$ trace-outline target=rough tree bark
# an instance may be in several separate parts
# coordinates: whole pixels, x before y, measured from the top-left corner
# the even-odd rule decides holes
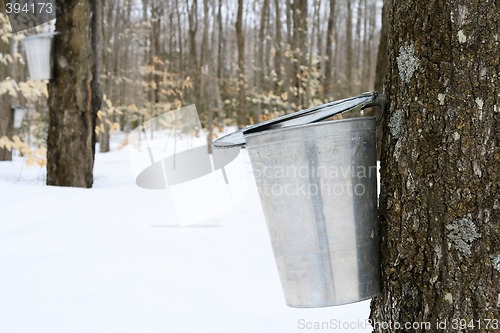
[[[92,186],[95,148],[95,133],[96,115],[99,108],[101,99],[98,81],[98,65],[97,40],[98,36],[97,19],[99,0],[81,0],[65,14],[58,17],[55,29],[62,34],[55,39],[54,56],[54,77],[49,83],[49,114],[50,118],[47,145],[47,185],[82,187],[88,188]],[[68,5],[68,1],[58,1],[59,7],[64,9]]]
[[[498,57],[500,29],[500,9],[498,1],[469,0],[451,1],[434,0],[418,1],[401,0],[392,2],[388,37],[389,65],[386,88],[391,104],[384,133],[381,167],[380,225],[382,269],[382,294],[373,300],[371,318],[379,323],[393,323],[392,329],[375,326],[377,332],[424,332],[422,328],[395,328],[396,324],[429,322],[434,332],[499,332],[489,320],[500,320],[500,259],[499,188],[498,113],[500,109],[500,61]]]

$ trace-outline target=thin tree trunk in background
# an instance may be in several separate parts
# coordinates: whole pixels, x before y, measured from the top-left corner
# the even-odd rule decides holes
[[[189,33],[190,55],[189,54],[190,60],[190,66],[192,70],[197,68],[197,59],[196,36],[198,24],[197,13],[197,0],[193,0],[190,10],[188,0],[186,2],[188,13],[188,17],[189,27],[188,31]]]
[[[370,74],[371,70],[371,54],[370,49],[371,43],[369,22],[371,22],[371,17],[375,15],[371,11],[369,15],[368,0],[363,0],[363,13],[364,11],[363,20],[363,34],[361,56],[361,83],[361,87],[362,91],[366,91],[370,90],[371,86]]]
[[[272,20],[272,1],[268,0],[268,12],[266,21],[265,25],[266,33],[265,40],[264,63],[264,77],[267,91],[273,87],[269,83],[273,67],[272,55],[273,43],[272,41],[273,33],[272,34],[274,22]]]
[[[162,44],[161,51],[162,57],[165,61],[165,65],[163,67],[165,68],[169,66],[176,66],[176,69],[180,71],[179,65],[176,61],[175,53],[176,53],[178,49],[176,31],[176,26],[174,26],[174,21],[175,9],[167,7],[172,3],[168,2],[162,5],[162,10],[167,18],[168,16],[168,24],[164,24],[161,28],[162,28],[161,33],[162,36],[168,36],[168,43],[166,43],[164,39],[162,39],[163,43]]]
[[[215,86],[215,100],[217,108],[217,126],[222,128],[224,124],[224,109],[222,105],[222,99],[220,86],[222,77],[222,71],[221,69],[223,65],[222,56],[223,47],[222,46],[225,42],[223,33],[222,16],[222,0],[219,0],[219,3],[217,7],[217,19],[218,31],[217,38],[218,42],[216,50],[217,50],[217,71]]]
[[[217,110],[217,124],[221,129],[223,126],[225,117],[224,112],[222,101],[221,93],[221,89],[220,85],[222,80],[224,63],[224,53],[226,41],[224,34],[223,28],[222,11],[222,0],[218,0],[217,20],[218,38],[217,53],[216,76],[216,81],[217,79],[215,90],[216,88],[215,94]]]
[[[152,57],[152,44],[150,31],[148,35],[147,32],[145,37],[144,35],[144,44],[143,65],[149,65]],[[146,85],[143,85],[143,91],[145,96],[146,96],[145,100],[145,104],[150,103],[153,99],[153,91],[149,88],[149,84],[152,80],[152,74],[150,73],[150,69],[148,69],[144,76],[143,80],[145,80]],[[142,21],[147,23],[150,19],[149,13],[150,7],[150,0],[142,0]]]
[[[342,21],[335,18],[333,27],[334,31],[333,38],[335,46],[333,52],[333,58],[332,65],[333,75],[332,79],[333,85],[332,89],[330,91],[331,94],[330,99],[335,100],[339,95],[340,86],[339,77],[339,69],[341,68],[339,59],[339,55],[341,50],[339,43],[340,39],[339,36],[340,22]]]
[[[366,73],[365,74],[368,79],[370,83],[367,90],[374,89],[376,70],[377,59],[378,53],[374,50],[379,48],[380,41],[379,39],[379,43],[375,43],[375,35],[377,31],[377,3],[375,0],[368,8],[369,15],[368,22],[368,34],[365,59],[367,59]]]
[[[305,88],[304,75],[302,67],[306,62],[306,55],[307,53],[302,50],[307,50],[307,32],[308,26],[307,22],[308,8],[307,0],[294,0],[292,8],[293,12],[293,42],[292,46],[294,60],[292,68],[293,68],[292,77],[293,86],[296,90],[295,94],[295,102],[298,108],[303,108],[308,104],[305,98]]]
[[[120,4],[119,0],[116,0],[116,4],[114,10],[116,11],[114,14],[113,32],[112,39],[113,37],[113,53],[111,59],[113,66],[113,77],[112,75],[113,82],[117,78],[121,76],[123,68],[121,61],[121,57],[117,57],[116,54],[121,54],[120,43],[120,33],[124,24],[123,20],[125,8]],[[111,86],[109,91],[110,93],[110,97],[119,100],[121,97],[121,85],[110,81]],[[145,4],[148,0],[143,0]]]
[[[321,0],[315,0],[313,4],[313,12],[311,20],[312,22],[312,29],[310,39],[309,51],[306,63],[307,63],[307,79],[305,79],[304,89],[305,89],[306,102],[305,106],[309,106],[314,94],[312,91],[313,80],[308,79],[313,75],[313,71],[320,70],[318,67],[319,64],[314,64],[315,61],[314,56],[314,50],[316,49],[318,52],[318,56],[321,55],[321,50],[319,49],[320,39],[315,37],[318,37],[318,32],[320,29],[319,15]],[[315,39],[317,43],[315,48]],[[313,70],[313,66],[316,67]]]
[[[208,152],[212,153],[213,127],[213,111],[214,91],[215,93],[214,85],[218,84],[215,72],[216,74],[214,63],[216,62],[215,43],[215,34],[216,30],[212,28],[211,41],[212,48],[209,48],[209,38],[208,34],[209,30],[209,7],[208,0],[203,0],[203,34],[201,54],[201,78],[202,76],[201,85],[201,111],[207,115],[207,127],[206,125]]]
[[[97,0],[85,0],[80,2],[67,13],[58,17],[56,25],[56,30],[62,33],[55,39],[54,56],[54,77],[49,84],[49,111],[50,119],[47,143],[47,184],[56,186],[91,187],[93,183],[93,171],[95,148],[95,136],[96,114],[99,109],[101,100],[98,79],[98,54],[97,50],[98,40],[98,7],[102,4]]]
[[[352,74],[353,72],[353,56],[352,33],[352,0],[347,0],[347,7],[346,30],[346,68],[347,90],[348,94],[351,95],[353,91],[353,86],[354,88],[353,81],[354,79]]]
[[[382,92],[384,89],[384,81],[387,71],[388,64],[387,49],[388,40],[387,37],[389,25],[388,18],[389,20],[389,15],[388,11],[391,6],[391,0],[384,0],[382,11],[382,25],[379,45],[378,49],[376,69],[375,83],[374,87],[376,91]]]
[[[13,117],[11,107],[11,98],[7,92],[0,95],[0,138],[6,136],[10,139],[12,135],[13,127]],[[0,37],[0,55],[6,55],[10,53],[10,41],[6,43]],[[9,66],[1,62],[0,63],[0,81],[2,81],[9,76]],[[12,160],[12,151],[5,149],[0,149],[0,161],[8,161]],[[5,20],[5,24],[8,24],[8,20],[6,16],[0,18],[0,19]],[[3,6],[0,10],[0,15],[4,16],[3,15],[4,9]],[[0,30],[4,29],[4,26],[0,26]]]
[[[374,90],[381,92],[385,91],[384,90],[384,80],[386,76],[388,65],[388,57],[387,53],[388,49],[388,39],[387,37],[389,25],[389,10],[392,6],[391,1],[393,0],[384,0],[384,3],[382,11],[382,25],[379,46],[378,50],[377,59]],[[377,131],[376,135],[377,141],[377,160],[380,160],[384,125],[385,121],[385,116],[381,121],[377,127]]]
[[[110,151],[110,127],[108,122],[102,119],[98,119],[98,127],[101,129],[98,134],[99,146],[99,151],[103,153]],[[112,12],[114,1],[109,4],[110,9],[105,14],[105,6],[100,6],[99,10],[99,14],[102,19],[103,17],[103,24],[101,24],[99,28],[100,40],[110,40],[108,32],[111,29],[105,30],[109,27],[104,24],[104,18],[109,25],[110,19],[110,13],[112,16]],[[108,57],[106,47],[99,47],[99,63],[103,65],[103,67],[107,68]],[[111,86],[111,82],[110,78],[106,76],[104,80],[104,86],[107,92]],[[109,117],[107,111],[103,111],[106,113],[107,117]],[[106,74],[101,72],[100,72],[99,75]]]
[[[256,85],[256,91],[259,95],[264,93],[262,90],[262,83],[264,76],[264,52],[266,31],[265,29],[269,14],[269,0],[263,0],[262,10],[260,15],[259,40],[257,55],[258,57],[257,62]],[[253,116],[254,122],[258,124],[262,110],[259,96],[256,106],[255,114]]]
[[[275,0],[274,4],[275,6],[275,28],[274,53],[273,57],[274,63],[274,70],[276,74],[276,82],[274,88],[279,96],[283,91],[283,84],[285,80],[284,75],[283,45],[282,38],[282,26],[280,4],[280,0]]]
[[[217,55],[217,75],[218,83],[219,85],[223,74],[222,70],[225,64],[223,60],[224,56],[223,52],[224,52],[226,41],[225,37],[223,33],[222,7],[222,0],[218,0],[217,21],[218,34]],[[222,113],[218,116],[222,117]],[[222,120],[222,118],[219,119]]]
[[[199,104],[199,69],[197,55],[197,45],[196,37],[198,26],[198,17],[197,8],[198,4],[197,0],[193,0],[191,7],[190,8],[189,0],[186,0],[186,5],[188,16],[189,55],[188,54],[189,63],[189,67],[187,72],[191,78],[192,84],[193,84],[192,93],[194,97],[193,99],[195,104]]]
[[[184,70],[184,61],[183,56],[184,58],[183,43],[182,24],[179,6],[179,4],[178,0],[175,0],[175,8],[177,23],[177,34],[179,46],[179,67],[180,75],[183,76]]]
[[[329,12],[327,29],[326,38],[327,38],[326,45],[326,57],[327,57],[325,65],[325,78],[323,86],[324,94],[324,98],[330,99],[333,97],[332,94],[335,83],[333,80],[333,75],[332,75],[334,60],[333,49],[334,37],[333,32],[335,24],[335,0],[329,0]]]
[[[153,78],[155,85],[153,92],[154,97],[153,102],[157,105],[160,101],[160,87],[162,79],[163,64],[163,60],[161,56],[162,49],[161,46],[160,37],[161,25],[163,14],[162,2],[158,0],[152,0],[151,9],[151,15],[152,19],[151,40],[152,51],[150,62],[151,60],[151,65],[154,71]],[[156,117],[156,112],[152,115]]]
[[[500,32],[500,10],[496,1],[468,0],[444,2],[440,0],[420,1],[401,0],[391,2],[388,38],[388,72],[386,83],[386,91],[391,103],[384,131],[381,165],[381,192],[379,200],[379,218],[381,242],[382,294],[372,300],[372,319],[378,322],[407,323],[430,322],[431,329],[413,328],[410,332],[497,332],[499,327],[490,325],[500,319],[500,299],[499,292],[500,270],[499,149],[498,111],[500,106],[498,39]],[[393,326],[392,330],[378,327],[377,332],[409,332]],[[446,322],[446,328],[439,329],[435,324]]]
[[[358,0],[357,3],[356,27],[355,34],[355,48],[354,46],[355,54],[355,58],[353,71],[354,89],[355,93],[361,92],[361,80],[362,80],[361,76],[362,72],[361,69],[363,65],[361,55],[362,50],[361,35],[361,30],[362,14],[363,16],[362,9],[362,0]]]
[[[239,109],[238,112],[239,126],[242,127],[247,124],[247,118],[245,86],[246,85],[245,72],[245,37],[243,34],[243,0],[238,0],[238,4],[236,24],[236,37],[237,41],[238,61],[238,105]]]
[[[209,56],[208,39],[208,35],[210,27],[209,26],[209,11],[208,2],[207,0],[203,0],[203,27],[202,38],[200,54],[200,66],[206,66],[209,60],[208,61]]]
[[[124,3],[126,4],[125,9],[125,15],[119,17],[119,25],[114,29],[119,29],[120,34],[125,27],[125,23],[130,22],[131,14],[131,0],[128,0]],[[120,67],[121,75],[124,75],[124,71],[129,71],[129,58],[130,48],[123,45],[119,45],[124,51],[124,53],[120,60]],[[121,89],[119,98],[120,104],[126,104],[128,95],[127,92],[127,86],[125,81],[122,81],[120,85]],[[120,38],[121,39],[124,37]]]
[[[317,54],[318,60],[317,68],[320,78],[324,79],[324,71],[325,63],[324,54],[325,52],[323,43],[324,43],[323,29],[322,16],[322,1],[319,1],[318,7],[319,9],[317,13],[316,21],[318,25],[316,40],[317,40]],[[318,97],[324,97],[321,93]]]
[[[286,112],[287,114],[293,111],[291,108],[293,102],[294,104],[293,79],[294,76],[293,71],[292,61],[293,55],[294,45],[292,29],[293,25],[293,9],[292,0],[286,0],[285,12],[286,14],[286,44],[284,41],[282,51],[284,63],[284,71],[282,75],[284,83],[284,88],[286,96]]]

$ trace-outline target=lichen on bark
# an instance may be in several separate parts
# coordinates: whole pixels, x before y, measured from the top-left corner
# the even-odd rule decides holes
[[[475,225],[470,219],[466,218],[462,218],[457,220],[446,226],[448,232],[447,237],[452,246],[463,255],[467,256],[471,256],[471,248],[473,242],[481,237],[481,234],[477,232],[477,229]]]

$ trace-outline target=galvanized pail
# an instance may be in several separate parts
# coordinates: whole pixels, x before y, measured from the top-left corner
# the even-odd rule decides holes
[[[375,129],[377,120],[373,117],[360,117],[342,120],[322,122],[268,130],[244,135],[269,232],[281,282],[288,305],[294,307],[320,307],[346,304],[370,298],[379,293],[379,259],[377,217],[377,182]]]
[[[29,74],[31,80],[47,80],[52,78],[52,57],[53,37],[60,33],[54,32],[56,33],[43,33],[28,37],[22,40],[23,47],[25,51],[27,59]]]

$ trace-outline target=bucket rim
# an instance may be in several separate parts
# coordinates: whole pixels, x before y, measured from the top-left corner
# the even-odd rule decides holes
[[[291,126],[279,128],[263,130],[263,131],[245,134],[245,138],[253,138],[257,137],[261,135],[266,135],[278,133],[286,131],[290,131],[294,130],[307,128],[312,127],[326,126],[328,125],[344,123],[355,122],[374,122],[374,125],[376,125],[376,116],[361,116],[357,117],[344,119],[329,120],[315,123],[302,124]]]
[[[212,144],[213,148],[221,149],[246,146],[245,136],[251,133],[261,132],[266,130],[282,128],[305,124],[321,122],[338,114],[350,111],[359,107],[363,109],[376,106],[380,108],[380,113],[379,120],[380,120],[386,106],[386,99],[384,95],[374,91],[356,96],[323,104],[282,116],[246,127],[237,131],[223,136],[214,141]]]
[[[57,35],[59,35],[62,33],[55,31],[53,32],[45,32],[29,36],[26,37],[21,40],[21,42],[32,41],[32,40],[41,39],[50,39]]]

